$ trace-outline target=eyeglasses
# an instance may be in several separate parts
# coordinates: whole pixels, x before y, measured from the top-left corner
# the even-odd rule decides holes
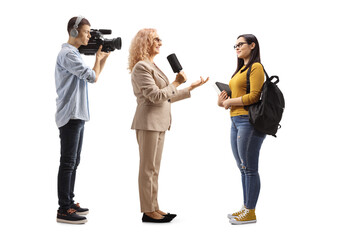
[[[244,44],[248,44],[245,42],[240,42],[232,47],[234,47],[234,49],[239,48],[241,48]]]
[[[161,39],[157,37],[158,38],[154,38],[154,41],[158,42],[158,43],[163,41],[161,40],[163,39]]]

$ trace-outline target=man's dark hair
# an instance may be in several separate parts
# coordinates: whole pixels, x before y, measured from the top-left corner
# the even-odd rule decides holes
[[[71,28],[72,30],[76,22],[77,18],[78,17],[74,17],[70,19],[68,23],[67,30],[70,36],[70,34]],[[91,26],[90,22],[85,18],[83,18],[80,22],[78,26],[78,29],[80,29],[82,25],[87,25]]]

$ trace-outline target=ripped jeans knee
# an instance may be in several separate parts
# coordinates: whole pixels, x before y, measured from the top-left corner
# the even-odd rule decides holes
[[[238,166],[240,170],[245,170],[246,168],[244,160],[241,158],[240,157],[240,161],[238,165]]]

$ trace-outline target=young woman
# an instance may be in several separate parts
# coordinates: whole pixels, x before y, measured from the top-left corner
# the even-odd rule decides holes
[[[256,103],[260,99],[261,89],[264,82],[264,71],[260,61],[260,53],[259,44],[255,36],[250,34],[238,36],[235,47],[237,57],[237,68],[229,83],[231,91],[231,99],[224,90],[218,97],[218,105],[230,110],[232,124],[231,129],[231,145],[234,156],[241,173],[244,203],[240,211],[228,215],[231,224],[236,224],[251,223],[256,221],[255,209],[259,194],[260,188],[260,180],[258,170],[258,164],[260,148],[265,138],[265,134],[259,132],[253,127],[249,121],[248,112],[246,106]],[[250,82],[250,92],[246,94],[247,84],[247,70],[251,65]]]
[[[139,188],[141,211],[143,214],[142,222],[154,222],[156,223],[169,222],[177,215],[163,212],[159,208],[157,200],[158,186],[158,178],[163,147],[165,134],[166,130],[170,129],[171,119],[170,105],[174,102],[180,100],[190,97],[190,91],[202,85],[208,81],[203,79],[193,82],[189,87],[179,90],[176,88],[187,80],[186,75],[182,71],[176,76],[175,80],[171,83],[162,71],[154,64],[154,57],[159,54],[162,41],[157,33],[155,29],[142,29],[137,34],[132,41],[130,48],[129,63],[129,67],[134,93],[137,99],[137,107],[132,125],[132,129],[136,130],[136,135],[139,146],[140,159],[139,180]]]

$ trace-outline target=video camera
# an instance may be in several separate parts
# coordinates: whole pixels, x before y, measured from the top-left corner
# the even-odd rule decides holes
[[[83,45],[79,47],[79,52],[86,55],[95,55],[101,45],[103,46],[101,51],[104,52],[114,51],[116,49],[121,49],[122,42],[120,37],[112,39],[105,39],[102,35],[107,35],[112,33],[112,31],[108,29],[91,29],[90,31],[91,37],[88,43],[88,45]]]

